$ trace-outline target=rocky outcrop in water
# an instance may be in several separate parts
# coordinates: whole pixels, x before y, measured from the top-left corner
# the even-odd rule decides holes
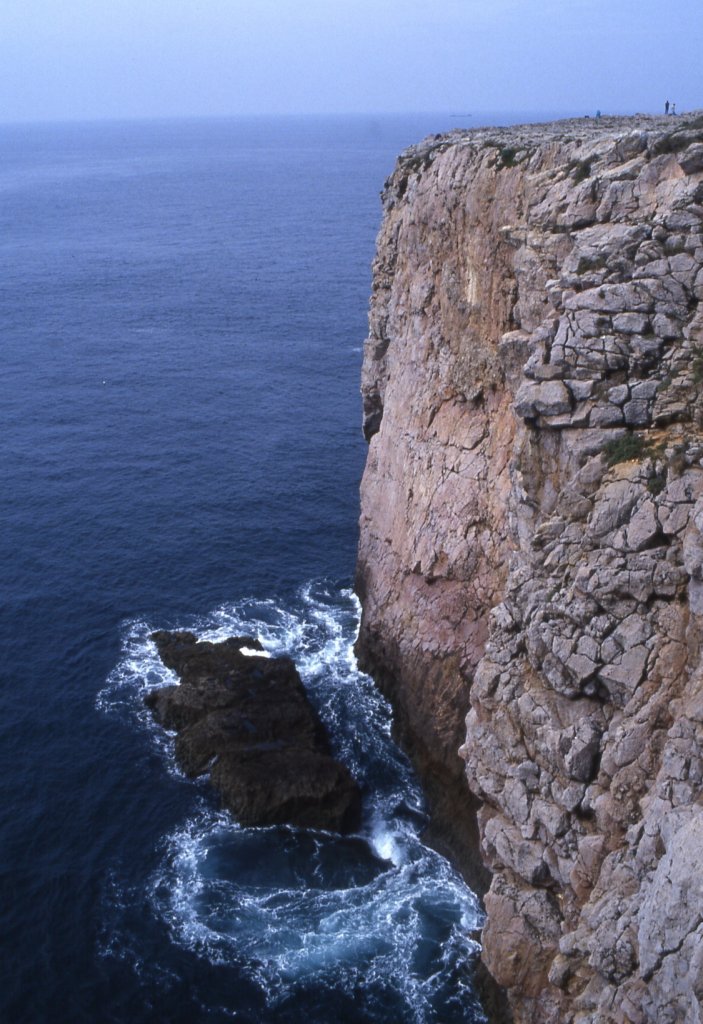
[[[360,814],[360,792],[346,768],[331,757],[324,727],[309,701],[292,659],[284,657],[271,658],[252,653],[263,648],[256,639],[235,636],[219,643],[198,640],[193,633],[159,631],[151,635],[163,663],[178,674],[181,683],[151,691],[144,700],[161,726],[176,731],[175,754],[184,772],[193,778],[209,772],[210,782],[220,795],[224,806],[244,825],[286,824],[348,832],[357,826]]]
[[[455,780],[464,767],[471,791],[479,800],[480,853],[491,871],[483,960],[507,993],[520,1024],[657,1022],[675,1024],[699,1022],[703,983],[703,670],[703,399],[703,118],[569,120],[551,125],[454,133],[429,140],[403,154],[385,189],[362,386],[369,453],[363,483],[358,585],[364,608],[358,653],[398,706],[403,729],[426,776]],[[471,801],[467,787],[453,808],[458,818]]]

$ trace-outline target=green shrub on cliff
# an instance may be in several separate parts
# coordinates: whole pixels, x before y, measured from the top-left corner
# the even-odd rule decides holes
[[[613,466],[621,462],[638,459],[645,454],[646,446],[644,439],[640,436],[635,434],[628,434],[620,438],[607,442],[603,449],[603,453],[609,466]]]

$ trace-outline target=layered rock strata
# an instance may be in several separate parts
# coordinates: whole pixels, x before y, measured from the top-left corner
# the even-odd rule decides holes
[[[463,757],[470,790],[479,801],[480,850],[492,874],[483,939],[483,961],[507,993],[520,1024],[699,1021],[703,982],[703,676],[700,657],[703,609],[703,117],[582,120],[508,129],[459,132],[430,139],[403,154],[385,188],[362,386],[369,453],[363,482],[358,584],[364,607],[358,653],[396,703],[404,732],[427,776],[457,781]],[[471,799],[468,788],[454,800],[457,817]]]
[[[263,650],[258,640],[233,636],[219,643],[198,640],[193,633],[160,631],[152,635],[163,663],[178,674],[180,683],[151,691],[144,700],[162,726],[176,731],[175,754],[184,772],[193,778],[207,773],[223,804],[244,825],[287,824],[347,832],[359,825],[361,792],[345,767],[331,757],[325,729],[309,701],[292,659],[284,657],[271,658],[254,652]]]

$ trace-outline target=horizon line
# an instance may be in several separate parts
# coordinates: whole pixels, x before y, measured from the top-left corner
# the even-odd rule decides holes
[[[495,117],[536,116],[563,119],[594,116],[593,112],[585,113],[571,109],[554,109],[524,108],[500,109],[478,108],[471,112],[457,112],[452,110],[372,111],[282,112],[247,112],[215,114],[202,113],[150,114],[137,114],[85,116],[36,117],[0,120],[0,128],[41,126],[80,125],[198,121],[271,120],[278,119],[388,118],[436,117],[440,116],[455,119],[480,117],[489,115]],[[613,113],[604,110],[603,116],[658,116],[658,112],[628,111]],[[688,112],[682,111],[677,116]]]

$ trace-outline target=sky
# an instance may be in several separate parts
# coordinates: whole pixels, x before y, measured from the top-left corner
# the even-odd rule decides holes
[[[703,107],[703,0],[473,0],[0,0],[0,122],[71,120],[112,118],[286,114],[523,111],[572,113],[660,111],[667,98],[681,111]]]

